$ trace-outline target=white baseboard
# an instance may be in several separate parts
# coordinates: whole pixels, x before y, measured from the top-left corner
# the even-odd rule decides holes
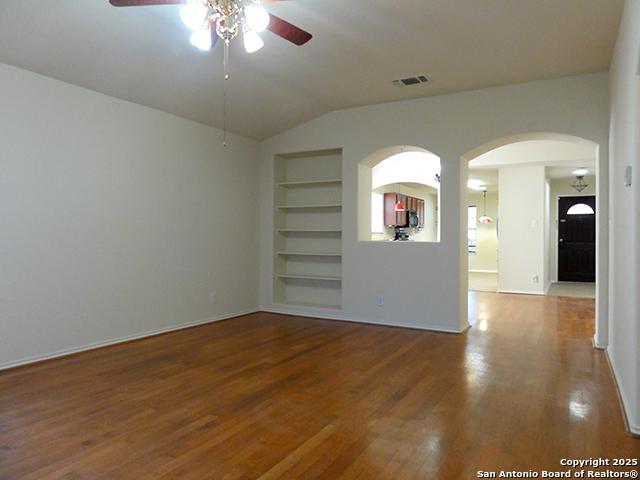
[[[61,350],[51,353],[31,357],[14,361],[7,362],[0,364],[0,371],[21,366],[82,352],[131,341],[184,329],[246,315],[258,312],[258,308],[250,310],[223,315],[207,319],[194,321],[162,328],[107,340]]]
[[[595,349],[602,350],[606,350],[607,346],[608,345],[603,345],[599,344],[595,335],[594,335],[592,339],[592,343]]]
[[[470,273],[489,273],[496,274],[499,272],[496,270],[487,270],[475,269],[471,269],[467,271]]]
[[[320,319],[351,322],[392,327],[415,329],[448,333],[460,334],[468,329],[469,325],[462,329],[456,329],[428,324],[404,322],[394,322],[385,320],[369,319],[365,319],[349,316],[336,312],[335,314],[322,309],[288,307],[278,306],[272,306],[268,307],[263,307],[261,310],[266,312]]]
[[[544,293],[528,291],[510,290],[498,290],[498,293],[513,294],[533,295],[542,296],[544,295]]]
[[[549,281],[546,286],[544,290],[544,295],[547,295],[551,286],[553,282]]]
[[[619,400],[625,424],[631,435],[640,436],[640,426],[634,420],[633,416],[629,415],[632,411],[627,407],[631,404],[626,395],[624,390],[618,380],[617,369],[612,357],[609,354],[608,349],[604,349],[605,354],[608,361],[618,395]]]

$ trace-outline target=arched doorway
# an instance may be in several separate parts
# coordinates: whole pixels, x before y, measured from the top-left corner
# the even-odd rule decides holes
[[[505,174],[500,176],[500,186],[511,190],[512,199],[520,196],[525,207],[519,211],[512,208],[517,201],[510,204],[505,200],[499,209],[501,218],[496,219],[499,233],[497,264],[517,266],[499,276],[497,292],[546,294],[552,279],[557,279],[558,261],[562,262],[558,248],[564,239],[559,235],[558,203],[560,195],[550,193],[550,170],[560,171],[562,167],[570,172],[588,159],[579,158],[587,153],[570,155],[559,160],[563,152],[587,152],[592,157],[592,168],[595,175],[592,182],[595,210],[598,214],[595,219],[596,246],[595,251],[596,281],[595,293],[596,303],[595,346],[605,346],[607,341],[607,296],[606,283],[598,280],[607,278],[608,250],[606,224],[608,188],[605,180],[600,177],[599,144],[580,137],[556,133],[539,132],[514,135],[491,140],[471,150],[461,157],[461,218],[468,220],[467,178],[472,178],[479,168],[490,166]],[[461,239],[461,280],[465,286],[469,277],[468,238]],[[540,149],[533,155],[514,158],[514,152],[527,152],[526,147],[546,145],[547,150]],[[527,180],[522,175],[518,176],[518,170],[534,172],[538,175],[535,179]],[[505,245],[508,239],[518,238],[511,231],[517,232],[522,243]],[[545,158],[540,152],[556,152]],[[586,192],[575,191],[576,196]],[[533,214],[529,208],[538,208]],[[536,261],[540,268],[532,266]],[[511,227],[507,228],[507,218]]]

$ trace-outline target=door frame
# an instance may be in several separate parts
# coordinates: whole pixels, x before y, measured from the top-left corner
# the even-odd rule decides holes
[[[555,205],[556,209],[556,217],[553,221],[555,226],[554,231],[554,236],[551,240],[555,242],[554,282],[556,283],[560,281],[558,278],[559,258],[559,247],[558,243],[559,233],[559,214],[560,208],[559,206],[560,198],[575,197],[594,197],[597,205],[598,197],[597,192],[589,194],[580,193],[576,192],[576,194],[566,194],[556,195]],[[598,250],[598,237],[596,234],[595,247],[597,253]],[[598,220],[599,213],[596,208],[596,223]],[[597,285],[598,279],[596,274],[596,281],[593,283]]]

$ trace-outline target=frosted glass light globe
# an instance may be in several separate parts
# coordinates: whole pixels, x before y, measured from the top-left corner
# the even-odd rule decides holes
[[[187,27],[193,31],[197,31],[203,29],[206,15],[208,11],[206,7],[202,4],[197,4],[193,3],[187,5],[181,9],[180,14],[181,18],[183,22]]]
[[[268,27],[270,20],[269,14],[263,7],[256,5],[249,5],[244,8],[244,12],[246,23],[248,28],[254,32],[258,33],[264,31]]]
[[[200,29],[193,33],[190,39],[191,44],[200,50],[207,51],[211,49],[212,44],[211,31],[204,29]]]
[[[244,43],[245,50],[249,53],[253,53],[261,49],[264,45],[264,43],[260,36],[254,31],[250,30],[246,30],[243,35]]]

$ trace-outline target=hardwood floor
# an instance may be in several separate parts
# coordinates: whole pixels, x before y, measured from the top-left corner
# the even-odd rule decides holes
[[[474,293],[470,295],[470,313],[474,326],[466,334],[458,335],[267,314],[256,314],[0,373],[0,479],[14,479],[376,479],[474,479],[476,469],[567,469],[559,465],[561,458],[640,458],[640,442],[625,432],[616,392],[603,352],[592,349],[594,300]]]

